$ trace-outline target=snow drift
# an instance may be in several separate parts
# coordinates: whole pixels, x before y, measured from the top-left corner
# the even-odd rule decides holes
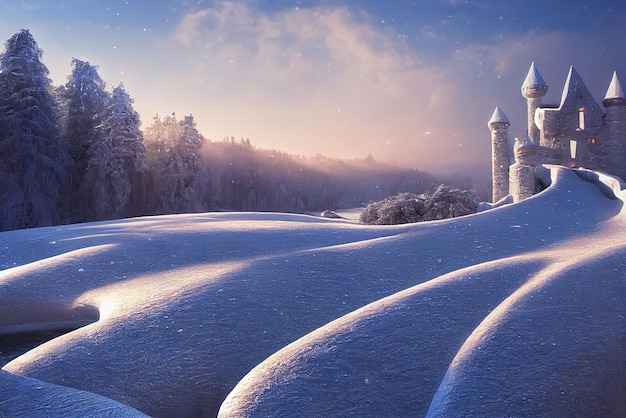
[[[154,416],[251,416],[404,415],[421,416],[568,415],[621,415],[626,411],[623,342],[626,338],[623,310],[626,300],[623,194],[619,184],[591,173],[552,167],[552,187],[520,203],[461,218],[400,226],[363,226],[347,220],[271,213],[218,213],[153,217],[0,233],[0,333],[39,329],[73,321],[87,325],[39,346],[5,365],[0,379],[6,391],[18,379],[65,392],[54,401],[31,397],[26,382],[14,387],[0,406],[1,413],[9,413],[20,404],[34,411],[83,409],[86,401],[107,408],[129,407],[129,415],[139,411]]]

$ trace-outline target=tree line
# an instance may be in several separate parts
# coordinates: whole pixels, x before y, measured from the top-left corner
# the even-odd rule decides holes
[[[47,68],[42,61],[42,51],[28,30],[21,30],[5,42],[6,51],[0,55],[0,224],[0,230],[7,230],[146,215],[224,210],[250,211],[310,212],[359,206],[402,192],[424,193],[434,191],[443,181],[461,188],[471,188],[470,178],[441,179],[420,170],[399,168],[377,162],[371,157],[344,161],[321,156],[305,157],[290,155],[274,150],[257,150],[248,139],[227,138],[220,141],[207,140],[198,131],[193,116],[187,115],[179,121],[175,114],[154,117],[151,124],[143,130],[132,100],[122,83],[110,90],[98,74],[96,65],[76,59],[71,60],[71,72],[65,85],[53,86]]]

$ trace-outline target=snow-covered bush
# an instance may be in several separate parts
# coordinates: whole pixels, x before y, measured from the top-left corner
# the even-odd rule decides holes
[[[360,219],[362,223],[371,224],[382,224],[387,225],[417,222],[421,220],[427,200],[427,196],[423,194],[402,193],[368,205],[361,214]]]
[[[474,191],[454,189],[441,184],[432,195],[405,193],[390,197],[382,201],[370,203],[360,215],[360,222],[367,224],[389,225],[410,223],[451,218],[466,215],[477,212],[479,200]]]

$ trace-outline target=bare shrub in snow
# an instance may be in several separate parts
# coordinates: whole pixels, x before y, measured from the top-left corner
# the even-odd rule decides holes
[[[367,224],[389,225],[410,223],[451,218],[466,215],[477,212],[479,200],[474,191],[454,189],[441,184],[432,195],[405,193],[390,197],[382,201],[370,203],[362,212],[360,218],[361,222]]]
[[[424,221],[445,219],[477,213],[479,200],[474,191],[470,190],[465,190],[453,189],[441,184],[429,199],[423,217]]]

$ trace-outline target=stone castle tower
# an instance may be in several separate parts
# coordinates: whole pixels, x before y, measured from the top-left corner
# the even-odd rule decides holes
[[[542,189],[537,172],[542,169],[542,164],[555,164],[573,167],[582,167],[601,171],[626,179],[626,100],[616,72],[615,71],[603,102],[604,109],[597,103],[585,85],[577,71],[571,66],[563,91],[560,104],[552,106],[541,103],[549,88],[533,62],[521,89],[522,95],[527,101],[527,136],[522,140],[516,137],[514,149],[514,161],[505,176],[503,167],[507,167],[510,159],[508,143],[508,129],[510,124],[503,112],[498,106],[488,124],[491,131],[493,170],[493,202],[497,201],[510,194],[516,202],[531,196]],[[508,177],[508,187],[504,179]]]
[[[492,162],[493,184],[493,202],[498,201],[509,194],[509,161],[508,130],[510,123],[507,117],[499,107],[496,107],[492,117],[488,124],[491,131],[492,145]]]
[[[536,110],[541,107],[542,99],[546,94],[549,88],[536,68],[533,61],[526,78],[521,88],[522,96],[527,99],[527,107],[528,111],[527,115],[528,131],[528,136],[532,143],[539,144],[540,132],[534,121]]]

